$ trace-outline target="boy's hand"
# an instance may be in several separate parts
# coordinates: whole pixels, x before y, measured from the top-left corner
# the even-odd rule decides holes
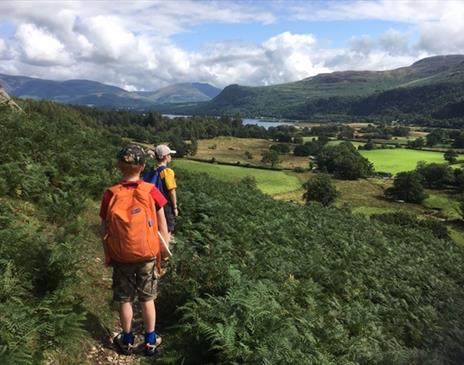
[[[176,218],[179,214],[178,208],[176,207],[174,207],[173,210],[174,215]]]

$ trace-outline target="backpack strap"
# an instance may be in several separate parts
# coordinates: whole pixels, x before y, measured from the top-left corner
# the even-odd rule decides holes
[[[151,167],[149,171],[144,175],[143,180],[147,182],[153,183],[154,177],[155,179],[156,169],[153,168],[155,167]]]
[[[150,193],[153,189],[155,186],[151,183],[149,183],[144,181],[140,183],[139,183],[137,187],[137,189],[143,191],[147,193],[151,196]],[[158,253],[156,259],[156,265],[158,274],[162,273],[161,272],[161,245],[159,237],[157,237],[159,246]],[[157,219],[156,214],[156,210],[155,213],[155,219]],[[159,234],[159,231],[156,233]]]
[[[119,183],[115,185],[107,189],[113,194],[113,196],[122,188],[122,184]]]
[[[165,165],[160,165],[156,170],[157,173],[159,174],[168,167]]]
[[[154,185],[151,183],[150,183],[143,181],[137,185],[137,189],[145,192],[150,193],[152,189],[153,191]]]

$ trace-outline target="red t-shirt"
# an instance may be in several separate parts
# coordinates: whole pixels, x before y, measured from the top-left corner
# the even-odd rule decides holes
[[[106,218],[107,212],[110,201],[113,194],[110,190],[106,190],[103,196],[100,208],[100,218],[104,221]],[[161,192],[153,185],[153,189],[149,192],[155,202],[155,206],[156,210],[158,210],[165,205],[167,201]],[[122,181],[121,184],[125,187],[130,189],[134,189],[144,180],[140,180],[134,181]]]

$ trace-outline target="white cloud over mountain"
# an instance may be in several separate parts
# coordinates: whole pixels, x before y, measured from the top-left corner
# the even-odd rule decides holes
[[[105,2],[69,1],[59,3],[46,1],[0,1],[0,23],[7,22],[15,28],[11,37],[0,39],[0,72],[55,79],[86,78],[121,86],[130,89],[149,90],[177,82],[196,81],[208,82],[221,87],[231,83],[250,85],[265,85],[297,80],[323,72],[351,69],[388,69],[407,65],[422,57],[437,54],[464,53],[464,3],[459,1],[342,1],[321,3],[299,2],[276,2],[267,7],[259,6],[269,2],[184,1]],[[282,20],[294,19],[307,21],[358,20],[368,19],[403,22],[408,24],[408,31],[391,29],[376,37],[366,35],[354,36],[343,46],[334,47],[310,33],[300,34],[289,31],[281,32],[259,43],[244,40],[236,41],[227,40],[205,44],[200,50],[188,51],[176,44],[173,35],[194,32],[197,27],[207,24],[229,24],[252,23],[269,24]]]

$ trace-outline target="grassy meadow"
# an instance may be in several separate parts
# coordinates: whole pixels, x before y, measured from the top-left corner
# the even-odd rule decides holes
[[[195,161],[183,159],[175,160],[174,168],[179,168],[189,171],[206,173],[215,178],[224,181],[238,181],[248,176],[251,176],[255,178],[259,189],[265,193],[271,195],[284,193],[294,191],[300,188],[301,184],[299,179],[284,172],[280,171],[265,170],[235,166],[222,165]]]
[[[334,180],[339,196],[336,203],[338,207],[349,206],[353,212],[369,216],[373,214],[397,211],[407,211],[422,217],[434,217],[438,219],[456,220],[460,218],[459,205],[455,197],[445,191],[427,190],[428,197],[422,204],[398,203],[385,199],[384,190],[392,185],[394,179],[371,178],[354,181],[346,180]],[[303,205],[304,190],[302,185],[316,175],[310,172],[298,173],[291,171],[275,171],[256,169],[248,167],[223,165],[182,159],[175,161],[175,167],[191,171],[204,172],[223,181],[237,181],[247,176],[255,177],[258,189],[278,200],[292,201]],[[262,166],[260,155],[276,142],[262,139],[248,139],[229,137],[219,137],[211,139],[199,141],[198,151],[195,157],[207,161],[213,158],[219,162],[247,164],[254,166]],[[415,150],[400,148],[391,148],[366,151],[360,150],[361,154],[374,164],[375,170],[393,173],[414,170],[419,161],[425,161],[431,163],[446,163],[442,152]],[[299,167],[308,168],[309,161],[307,157],[299,157],[289,154],[280,156],[278,167],[288,169]],[[449,226],[454,241],[464,243],[464,236],[460,229]],[[245,156],[246,150],[252,155],[251,160]],[[336,144],[342,141],[329,141],[329,144]],[[364,143],[353,142],[356,147]],[[452,167],[460,167],[459,163]],[[458,157],[463,160],[464,155]]]
[[[395,174],[399,172],[414,170],[419,161],[424,161],[430,163],[445,163],[444,155],[442,152],[438,152],[415,150],[398,148],[396,149],[381,149],[365,151],[367,150],[360,150],[360,153],[371,162],[373,163],[376,171],[389,172]],[[463,158],[461,154],[459,158]]]
[[[216,138],[198,141],[198,149],[195,158],[206,160],[210,160],[214,157],[217,161],[231,163],[241,162],[239,164],[248,164],[256,166],[261,166],[262,153],[268,150],[270,146],[278,143],[269,140],[248,138],[222,137],[216,137]],[[291,169],[298,167],[308,168],[308,158],[304,157],[289,155],[281,155],[278,167],[282,168]],[[247,151],[252,155],[251,159],[244,155]]]
[[[277,142],[262,139],[225,137],[218,137],[213,139],[201,140],[198,143],[198,151],[194,157],[205,160],[210,160],[213,158],[220,162],[247,164],[257,166],[261,166],[262,153],[268,150],[270,146]],[[403,171],[407,171],[414,170],[419,161],[425,161],[429,163],[445,163],[443,152],[439,152],[396,148],[386,148],[367,151],[360,150],[361,154],[373,163],[376,171],[389,172],[393,174]],[[291,153],[286,155],[281,155],[277,166],[286,169],[293,169],[297,167],[308,168],[309,161],[307,157],[293,156]],[[338,140],[329,141],[330,146],[343,142]],[[350,142],[356,147],[365,144],[362,142]],[[247,151],[251,154],[252,158],[248,158],[244,155]],[[304,137],[309,141],[314,137]],[[464,155],[460,155],[459,158],[464,160]]]

